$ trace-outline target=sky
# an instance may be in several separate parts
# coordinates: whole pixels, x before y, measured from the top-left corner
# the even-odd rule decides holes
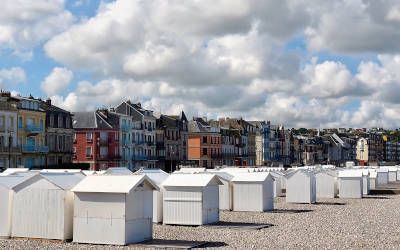
[[[71,111],[88,111],[116,105],[125,100],[141,102],[144,107],[166,114],[179,114],[183,109],[188,116],[227,117],[240,117],[250,120],[269,120],[274,124],[282,124],[286,127],[373,127],[398,128],[400,113],[400,1],[396,0],[210,0],[34,0],[3,0],[0,18],[0,88],[21,95],[52,99],[53,103]]]

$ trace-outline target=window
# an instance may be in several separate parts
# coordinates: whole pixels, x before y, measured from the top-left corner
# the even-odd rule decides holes
[[[9,117],[9,129],[12,130],[13,130],[14,124],[14,117]]]
[[[76,147],[73,147],[73,153],[76,154]]]
[[[76,142],[77,136],[76,132],[75,134],[74,132],[73,137],[74,142]]]
[[[40,129],[43,130],[44,126],[44,124],[43,119],[40,119]]]
[[[4,123],[5,117],[4,116],[0,116],[0,128],[5,128],[5,121]]]
[[[86,137],[87,141],[92,141],[93,137],[93,134],[91,132],[87,132],[89,133],[86,133]]]
[[[117,133],[115,133],[115,141],[118,141],[119,139],[119,134]]]
[[[87,157],[91,157],[92,155],[92,147],[86,147],[86,155]]]
[[[207,143],[207,137],[205,136],[203,136],[203,143]]]
[[[207,155],[207,148],[203,148],[203,155]]]

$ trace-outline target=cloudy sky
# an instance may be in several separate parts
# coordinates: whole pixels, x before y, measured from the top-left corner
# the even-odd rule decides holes
[[[71,111],[87,110],[114,105],[126,99],[142,102],[145,107],[167,114],[175,114],[183,110],[191,116],[208,116],[214,118],[223,116],[270,120],[274,123],[283,123],[287,127],[398,127],[400,115],[400,2],[396,0],[192,0],[64,0],[2,0],[2,12],[0,16],[0,88],[22,94],[45,98],[51,97],[55,103]]]

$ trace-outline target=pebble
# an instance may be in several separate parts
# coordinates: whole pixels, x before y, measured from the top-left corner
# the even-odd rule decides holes
[[[265,224],[272,224],[273,226],[258,230],[233,229],[226,227],[198,226],[200,227],[154,225],[153,235],[155,239],[195,241],[207,241],[206,248],[249,249],[363,249],[400,249],[400,195],[376,196],[369,199],[331,199],[321,200],[316,204],[287,204],[282,197],[275,200],[275,212],[258,213],[254,212],[235,212],[221,211],[220,220],[224,222],[239,222]],[[65,243],[54,241],[27,239],[0,239],[0,249],[139,249],[137,245],[121,246],[110,246],[83,244],[78,244],[70,242]]]

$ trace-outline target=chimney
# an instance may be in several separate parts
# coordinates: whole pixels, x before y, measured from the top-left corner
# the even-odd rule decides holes
[[[46,101],[46,104],[50,106],[51,106],[51,99],[49,97]]]

